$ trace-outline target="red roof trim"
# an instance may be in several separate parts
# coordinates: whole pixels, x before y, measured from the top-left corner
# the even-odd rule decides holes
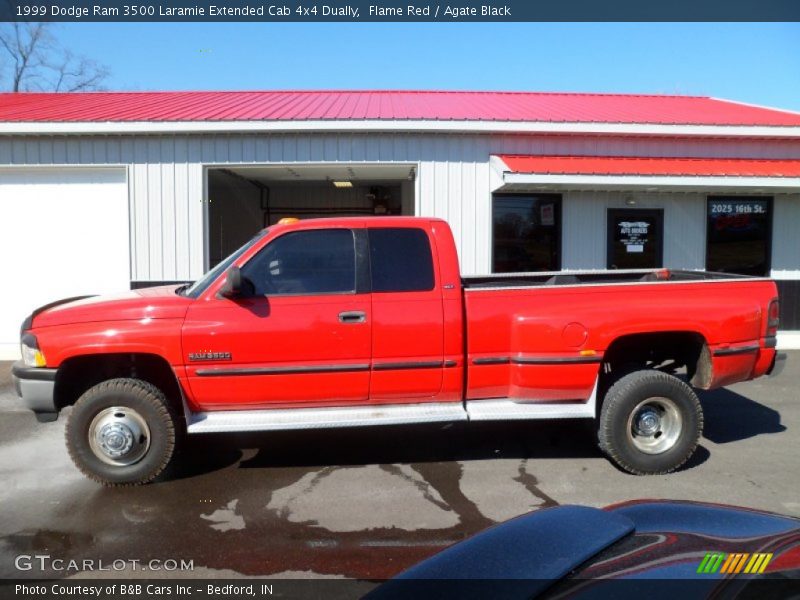
[[[728,177],[800,177],[800,159],[683,158],[657,158],[593,156],[554,156],[498,155],[510,172],[524,174],[542,174],[650,176],[705,176]]]
[[[100,92],[55,94],[43,93],[0,93],[0,122],[13,123],[152,122],[277,121],[349,121],[354,120],[582,123],[732,126],[800,127],[800,114],[705,97],[689,96],[602,94],[541,92],[431,91],[383,91],[232,91],[210,92]]]

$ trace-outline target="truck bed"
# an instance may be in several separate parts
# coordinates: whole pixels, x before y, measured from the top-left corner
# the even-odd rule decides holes
[[[700,271],[659,269],[553,273],[533,273],[463,278],[467,345],[467,399],[509,398],[520,402],[585,402],[591,397],[605,353],[617,340],[645,335],[654,340],[651,345],[657,348],[670,342],[656,337],[661,333],[684,335],[706,346],[711,368],[703,387],[717,387],[763,374],[773,356],[775,339],[766,333],[765,309],[778,298],[774,282],[766,278]]]
[[[465,289],[536,287],[557,285],[618,284],[666,281],[683,282],[718,280],[748,280],[765,278],[726,273],[695,270],[680,270],[662,269],[628,270],[609,270],[591,271],[518,273],[463,277],[462,284]]]

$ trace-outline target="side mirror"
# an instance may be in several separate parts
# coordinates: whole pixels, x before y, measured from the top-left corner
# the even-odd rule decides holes
[[[242,293],[242,278],[240,268],[236,266],[232,266],[227,270],[225,283],[220,291],[221,295],[228,298],[239,297]]]

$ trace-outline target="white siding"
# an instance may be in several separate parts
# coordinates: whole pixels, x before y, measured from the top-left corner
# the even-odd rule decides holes
[[[6,137],[0,140],[0,165],[124,165],[130,167],[131,277],[135,280],[180,280],[199,277],[205,265],[205,167],[230,164],[344,162],[392,162],[417,163],[416,214],[442,217],[452,224],[465,274],[486,273],[490,267],[491,213],[490,155],[508,153],[711,157],[800,158],[800,141],[786,140],[667,139],[601,136],[416,134],[412,133],[350,134],[322,133],[318,134],[237,134],[146,136]],[[625,195],[606,193],[566,193],[564,204],[563,267],[568,268],[602,268],[605,255],[605,208],[624,204]],[[665,265],[702,268],[704,260],[704,202],[697,202],[701,195],[642,195],[640,205],[665,208]],[[778,217],[780,213],[798,219],[797,197],[776,202],[776,238],[786,240],[787,250],[779,250],[773,258],[774,268],[787,271],[800,269],[796,234]]]
[[[563,195],[562,220],[562,268],[567,269],[605,269],[607,250],[606,240],[607,222],[607,209],[612,208],[659,208],[664,210],[664,234],[665,238],[663,262],[664,266],[672,268],[703,269],[705,265],[705,204],[705,194],[674,193],[600,192],[568,192]],[[632,207],[625,203],[629,200],[636,203]]]
[[[777,279],[800,279],[800,194],[777,196],[774,203],[772,250],[771,264],[772,268],[772,276]]]

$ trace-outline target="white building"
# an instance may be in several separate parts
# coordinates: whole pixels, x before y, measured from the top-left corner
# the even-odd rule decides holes
[[[445,218],[454,230],[464,273],[645,267],[704,269],[770,275],[778,281],[782,303],[781,346],[800,345],[800,114],[707,98],[663,96],[462,92],[167,92],[157,93],[0,94],[0,246],[3,288],[0,317],[0,356],[11,358],[18,354],[19,323],[35,307],[65,296],[110,292],[196,278],[265,225],[280,218],[364,214],[415,214]]]

